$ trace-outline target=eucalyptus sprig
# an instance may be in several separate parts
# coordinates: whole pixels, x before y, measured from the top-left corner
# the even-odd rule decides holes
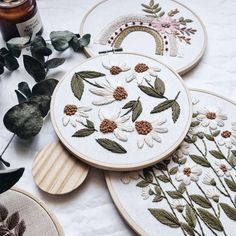
[[[29,50],[31,55],[23,55],[23,59],[24,67],[27,72],[37,83],[31,88],[29,87],[28,83],[24,82],[19,83],[18,87],[15,91],[19,103],[8,110],[4,117],[3,121],[5,126],[10,132],[14,133],[13,137],[11,138],[3,152],[3,154],[8,147],[15,136],[16,135],[23,139],[28,139],[33,137],[39,133],[43,125],[44,117],[48,114],[50,107],[51,96],[58,82],[58,81],[52,78],[46,78],[49,70],[56,68],[65,62],[65,58],[50,58],[54,50],[61,52],[69,48],[72,48],[74,52],[79,52],[90,43],[90,35],[88,34],[81,37],[79,34],[75,34],[69,31],[53,31],[50,35],[50,40],[45,40],[42,36],[26,37],[19,37],[9,40],[6,44],[7,48],[0,48],[0,74],[4,73],[4,67],[11,71],[18,69],[19,65],[17,58],[21,56],[22,50],[25,48]],[[0,157],[0,161],[7,166],[11,165],[2,159],[2,154]]]

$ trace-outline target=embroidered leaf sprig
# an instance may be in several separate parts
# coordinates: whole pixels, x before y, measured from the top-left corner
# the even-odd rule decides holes
[[[187,205],[185,209],[186,219],[187,223],[192,227],[195,228],[196,226],[196,216],[194,212],[191,207]]]
[[[209,200],[204,197],[200,195],[198,195],[192,194],[194,195],[190,195],[190,197],[192,200],[193,201],[200,206],[204,208],[211,208],[211,204]]]
[[[157,17],[162,17],[165,13],[166,12],[162,11],[162,7],[159,7],[161,6],[157,3],[156,5],[155,2],[152,0],[149,3],[149,5],[144,4],[140,4],[143,6],[143,11],[149,14],[151,14]]]
[[[231,191],[236,192],[236,183],[233,181],[229,179],[225,178],[224,177],[225,182]]]
[[[128,113],[132,112],[132,120],[133,122],[137,120],[137,119],[140,115],[142,112],[142,105],[140,100],[140,96],[137,100],[132,100],[125,104],[122,109],[129,109],[123,116],[127,115]]]
[[[105,74],[99,72],[93,71],[81,71],[76,73],[75,73],[72,78],[71,83],[71,88],[74,95],[76,97],[80,100],[81,100],[84,90],[84,81],[88,83],[93,86],[101,88],[102,87],[95,83],[93,83],[86,79],[92,79],[105,76]]]
[[[236,221],[236,209],[232,207],[225,203],[220,203],[220,205],[226,215],[232,220]]]
[[[170,212],[167,211],[163,209],[148,209],[153,216],[160,222],[163,224],[168,226],[172,228],[178,228],[180,227],[180,223],[178,219]]]
[[[127,152],[124,147],[121,146],[121,145],[114,141],[106,138],[99,138],[101,139],[96,139],[97,142],[104,148],[114,153],[117,153],[122,154],[127,153]]]
[[[81,129],[75,132],[72,136],[73,137],[85,137],[89,136],[98,130],[96,130],[93,122],[87,119],[86,122],[88,123],[84,124],[81,124],[87,128]]]

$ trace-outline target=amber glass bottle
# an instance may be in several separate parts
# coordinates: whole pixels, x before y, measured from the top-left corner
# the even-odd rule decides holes
[[[6,41],[10,39],[10,38],[29,35],[36,34],[41,34],[43,30],[41,19],[37,7],[36,0],[0,0],[0,27],[2,34],[3,39]]]

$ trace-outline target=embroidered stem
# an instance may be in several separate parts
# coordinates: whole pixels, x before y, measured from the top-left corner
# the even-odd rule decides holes
[[[3,150],[0,156],[0,162],[2,162],[6,167],[10,167],[10,163],[6,161],[2,158],[4,154],[13,140],[15,136],[15,135],[16,134],[12,135],[11,139],[9,140],[6,146]]]
[[[152,168],[152,172],[154,179],[155,177],[156,182],[160,188],[163,195],[167,202],[167,203],[169,206],[172,212],[177,219],[178,219],[178,218],[169,201],[164,191],[160,185],[159,181],[158,180],[154,171],[153,170]],[[180,223],[180,227],[184,235],[187,236],[187,235],[182,226],[181,225]]]
[[[200,234],[198,231],[193,228],[192,228],[195,233],[200,236],[204,235],[205,234]],[[187,219],[186,218],[182,212],[182,217],[184,218],[187,223],[188,223]]]
[[[101,88],[105,88],[97,84],[91,82],[84,78],[82,78],[82,80],[95,87]]]

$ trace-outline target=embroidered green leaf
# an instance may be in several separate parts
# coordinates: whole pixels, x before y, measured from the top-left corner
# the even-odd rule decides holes
[[[184,183],[183,182],[179,185],[178,190],[179,192],[183,194],[186,190],[186,187]]]
[[[91,121],[87,119],[86,122],[87,122],[87,126],[90,128],[94,128],[94,123]]]
[[[155,13],[154,12],[153,10],[145,9],[142,10],[145,12],[151,14]]]
[[[150,0],[149,5],[152,6],[154,5],[154,0]]]
[[[99,72],[93,71],[81,71],[76,74],[80,74],[78,75],[83,78],[87,78],[89,79],[101,77],[105,76],[105,74]]]
[[[142,180],[135,185],[138,187],[143,188],[148,186],[149,184],[147,181],[143,180]]]
[[[210,227],[214,229],[219,231],[223,231],[223,226],[220,220],[212,214],[206,210],[199,208],[197,209],[199,213],[202,220]]]
[[[231,166],[235,167],[236,165],[236,157],[233,155],[231,155],[228,159],[229,162]]]
[[[149,96],[157,98],[163,98],[163,96],[161,94],[157,93],[158,92],[154,89],[147,86],[140,85],[138,86],[140,90]]]
[[[14,229],[17,225],[19,222],[20,216],[19,218],[19,214],[20,213],[16,212],[14,213],[10,216],[7,218],[6,223],[6,227],[10,230]]]
[[[174,199],[181,199],[182,198],[182,194],[176,191],[166,191],[169,196]]]
[[[153,181],[153,175],[151,173],[147,172],[145,174],[144,172],[144,177],[146,181],[151,182]]]
[[[223,153],[218,151],[219,150],[212,150],[208,152],[213,156],[218,159],[224,159],[224,157]]]
[[[172,228],[178,228],[180,227],[180,223],[176,217],[171,213],[163,209],[148,209],[150,212],[159,222]]]
[[[8,211],[6,207],[4,205],[0,204],[0,222],[2,222],[6,219],[8,215]]]
[[[204,158],[200,156],[196,155],[189,155],[192,160],[196,163],[202,166],[206,167],[210,167],[210,163]]]
[[[169,182],[169,178],[167,176],[163,175],[157,175],[157,178],[161,181],[165,183],[168,183]]]
[[[144,4],[142,4],[140,5],[147,9],[152,9],[152,7],[148,5]]]
[[[140,115],[142,112],[142,105],[140,101],[138,99],[134,105],[132,115],[132,120],[133,122],[136,121],[136,120]]]
[[[226,215],[232,220],[236,221],[236,209],[232,207],[225,203],[220,203],[220,205]]]
[[[229,179],[225,178],[224,177],[225,182],[231,191],[236,192],[236,183]]]
[[[156,78],[154,83],[154,87],[157,92],[162,95],[164,95],[165,91],[165,85],[163,81],[159,78]]]
[[[210,141],[214,141],[214,137],[213,136],[208,134],[204,134],[205,137]]]
[[[236,150],[231,150],[232,154],[236,157]]]
[[[153,202],[161,202],[163,200],[163,196],[157,195],[156,195],[152,201]]]
[[[49,60],[48,60],[45,65],[47,69],[52,69],[57,67],[61,65],[65,62],[65,59],[63,58],[53,58]]]
[[[211,208],[211,204],[209,200],[204,197],[200,195],[190,195],[190,197],[192,200],[193,201],[197,204],[204,208]]]
[[[127,152],[124,147],[121,146],[121,145],[114,141],[109,139],[103,138],[105,139],[96,139],[97,142],[104,148],[114,153],[118,153],[122,154],[127,153]]]
[[[192,227],[195,228],[196,224],[196,216],[192,208],[188,205],[187,205],[185,209],[186,219],[187,223]]]
[[[172,167],[169,172],[172,176],[173,175],[176,174],[178,170],[178,166],[174,166],[176,167]]]
[[[174,102],[174,100],[168,100],[166,101],[165,101],[161,103],[155,107],[153,109],[151,112],[151,114],[158,113],[159,113],[172,107],[172,106]]]
[[[136,102],[136,100],[132,100],[130,101],[123,106],[122,109],[125,109],[132,108]]]
[[[181,226],[187,234],[191,236],[195,236],[194,230],[187,224],[185,223],[181,223]]]
[[[213,137],[217,137],[220,133],[220,130],[219,130],[212,132]]]
[[[77,131],[71,136],[74,137],[85,137],[89,136],[95,132],[95,130],[93,129],[81,129]]]
[[[78,73],[75,73],[72,78],[71,83],[71,85],[72,91],[75,97],[77,97],[80,101],[82,96],[83,95],[84,89],[84,83],[81,77]]]
[[[178,120],[180,113],[180,107],[178,103],[179,102],[174,101],[171,107],[172,109],[172,119],[174,123]]]
[[[191,127],[195,127],[199,125],[201,123],[198,121],[192,121],[191,123]]]
[[[160,187],[156,186],[155,186],[154,190],[156,191],[154,192],[158,195],[161,195],[161,191]]]

